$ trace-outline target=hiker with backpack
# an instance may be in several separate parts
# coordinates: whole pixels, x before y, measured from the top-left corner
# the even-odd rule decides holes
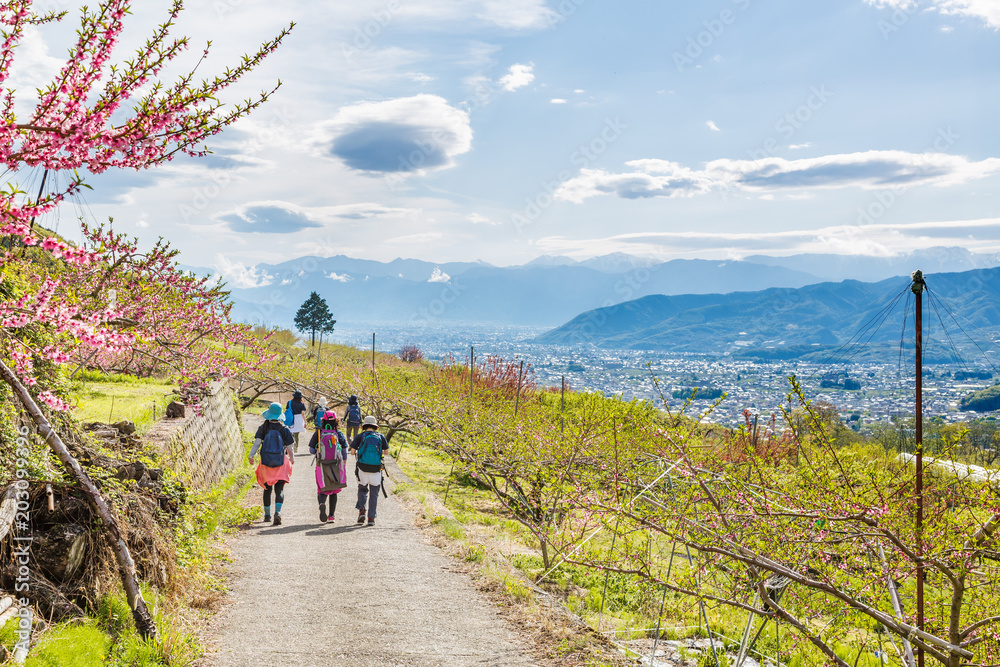
[[[293,437],[294,445],[294,451],[298,453],[299,441],[299,434],[307,429],[305,420],[306,406],[302,400],[303,396],[301,391],[296,390],[293,394],[293,398],[288,401],[285,412],[285,425],[288,426]]]
[[[357,435],[361,426],[362,420],[362,415],[361,410],[357,396],[352,394],[349,398],[343,421],[346,424],[348,440],[352,442]]]
[[[310,453],[316,455],[316,477],[320,522],[334,523],[338,494],[347,486],[346,467],[348,443],[343,433],[339,431],[339,419],[335,412],[327,411],[320,418],[320,425],[309,445]],[[327,512],[327,502],[329,502],[329,512]]]
[[[313,423],[315,429],[319,430],[321,427],[321,421],[328,409],[327,404],[327,399],[325,396],[321,396],[318,400],[317,404],[313,407],[311,415],[311,420]],[[310,447],[313,446],[311,442]]]
[[[386,438],[377,431],[378,425],[375,416],[366,416],[362,424],[362,432],[355,437],[350,446],[356,457],[356,466],[355,473],[358,480],[358,500],[355,508],[359,510],[358,524],[365,524],[367,517],[367,526],[375,526],[378,496],[382,483],[382,474],[384,453],[389,447]]]
[[[273,525],[277,526],[281,525],[281,511],[284,497],[283,492],[284,485],[290,481],[294,459],[293,447],[294,439],[291,433],[284,423],[282,407],[279,403],[271,403],[268,409],[261,414],[265,420],[256,431],[253,446],[249,454],[248,460],[251,465],[256,454],[260,450],[260,462],[256,470],[256,476],[258,483],[263,489],[264,522],[272,521],[271,501],[273,489],[275,502],[273,516]]]

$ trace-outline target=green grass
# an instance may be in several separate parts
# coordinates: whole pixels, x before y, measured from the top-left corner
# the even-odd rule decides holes
[[[72,415],[81,422],[91,422],[95,421],[111,423],[121,420],[132,420],[140,433],[145,432],[154,422],[154,405],[156,417],[162,417],[166,407],[172,399],[171,395],[176,386],[158,379],[144,380],[127,376],[106,376],[90,373],[81,380],[79,375],[73,382],[70,391],[70,401],[75,407]]]
[[[93,667],[105,664],[112,644],[111,640],[101,629],[91,624],[62,624],[44,633],[38,646],[33,648],[25,663],[25,667]]]

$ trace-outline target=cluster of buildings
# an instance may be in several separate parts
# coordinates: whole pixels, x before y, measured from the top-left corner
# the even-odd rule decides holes
[[[474,347],[477,360],[494,353],[508,359],[521,358],[531,365],[538,385],[559,387],[563,379],[574,390],[648,399],[676,410],[684,404],[695,387],[702,391],[690,401],[689,413],[701,414],[715,403],[711,390],[722,390],[726,397],[705,420],[728,425],[742,424],[744,410],[767,416],[787,402],[791,388],[788,378],[794,374],[808,399],[832,404],[844,422],[856,428],[914,414],[914,370],[911,364],[885,363],[822,364],[796,361],[763,362],[705,355],[542,345],[527,342],[545,330],[536,328],[513,326],[458,327],[451,324],[439,327],[380,329],[376,343],[379,350],[387,352],[407,344],[416,344],[430,360],[450,357],[461,363],[468,363],[470,348]],[[991,372],[970,374],[983,376],[970,378],[967,366],[934,365],[924,368],[924,413],[954,423],[991,415],[959,411],[959,401],[963,396],[996,383]],[[357,332],[358,346],[371,345],[371,331]]]

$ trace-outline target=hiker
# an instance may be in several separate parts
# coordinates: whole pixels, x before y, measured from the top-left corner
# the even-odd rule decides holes
[[[294,459],[293,447],[294,441],[292,434],[282,421],[282,407],[276,402],[270,404],[269,408],[261,414],[266,421],[256,430],[253,446],[249,454],[248,460],[251,465],[259,448],[261,461],[256,470],[256,479],[263,488],[264,523],[272,520],[271,504],[272,488],[275,496],[275,510],[273,514],[273,525],[281,526],[281,510],[284,498],[283,493],[284,485],[290,481]]]
[[[315,429],[319,430],[321,427],[321,421],[328,408],[327,405],[327,399],[324,395],[318,399],[318,403],[312,408],[311,421],[313,422]]]
[[[343,420],[346,425],[347,431],[347,439],[352,442],[357,435],[362,421],[361,409],[358,400],[357,396],[352,394],[349,397],[348,403]]]
[[[297,390],[293,394],[293,398],[287,403],[285,422],[289,429],[293,437],[294,443],[294,450],[297,454],[299,446],[299,434],[306,430],[305,415],[306,411],[306,407],[302,400],[303,394]],[[290,410],[292,417],[292,422],[288,424],[287,414]]]
[[[339,431],[339,419],[334,411],[326,411],[320,418],[320,425],[309,445],[310,453],[316,455],[316,479],[320,522],[334,523],[338,494],[347,486],[346,467],[348,443],[343,433]],[[327,512],[327,502],[329,502],[329,512]]]
[[[366,503],[367,505],[367,526],[374,526],[379,492],[382,484],[382,464],[385,452],[390,447],[384,436],[377,432],[378,424],[375,416],[366,416],[362,424],[362,432],[355,437],[350,446],[356,457],[356,466],[355,473],[358,480],[358,500],[355,508],[359,510],[358,524],[364,524],[366,520]]]

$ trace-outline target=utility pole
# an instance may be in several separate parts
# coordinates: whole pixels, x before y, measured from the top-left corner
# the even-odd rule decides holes
[[[923,553],[923,514],[924,508],[923,485],[922,406],[922,295],[926,286],[921,270],[913,271],[911,290],[915,296],[915,357],[916,361],[915,400],[916,505],[917,571],[916,603],[917,627],[924,631],[924,576]],[[918,667],[924,667],[924,650],[918,646]]]
[[[470,399],[472,399],[474,395],[474,346],[470,346],[470,367],[469,365],[470,373]]]
[[[372,338],[372,364],[373,386],[373,393],[376,381],[376,358],[375,347],[376,335],[373,331]]]
[[[561,379],[561,419],[560,417],[561,425],[561,433],[565,432],[564,431],[564,423],[565,401],[565,389],[566,385],[565,378],[564,374]]]
[[[516,419],[518,411],[520,394],[523,374],[524,372],[524,360],[521,360],[518,380],[517,387],[517,391],[515,399],[515,403],[514,418]]]

